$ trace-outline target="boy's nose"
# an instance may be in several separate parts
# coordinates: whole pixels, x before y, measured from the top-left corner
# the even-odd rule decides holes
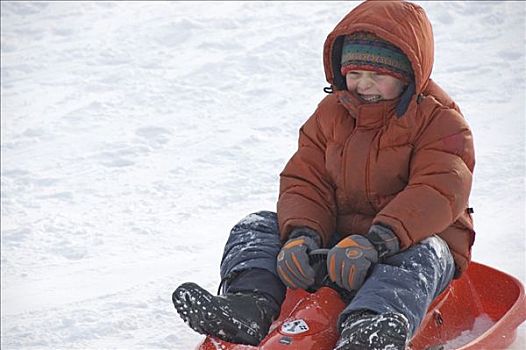
[[[368,90],[372,85],[372,81],[371,80],[366,78],[363,78],[359,80],[357,86],[357,90],[361,92]]]

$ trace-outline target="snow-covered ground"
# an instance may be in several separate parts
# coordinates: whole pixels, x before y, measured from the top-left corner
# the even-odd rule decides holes
[[[356,3],[334,2],[1,2],[1,349],[190,349],[202,339],[179,319],[169,299],[174,288],[184,281],[194,281],[213,291],[217,288],[222,247],[231,227],[246,214],[263,209],[275,210],[279,173],[296,148],[298,128],[314,110],[323,93],[322,45],[328,32]],[[472,200],[478,235],[473,252],[474,260],[494,266],[526,282],[525,239],[525,192],[526,2],[421,2],[434,26],[436,45],[434,79],[445,88],[461,107],[475,134],[477,161]],[[514,349],[524,348],[526,336],[523,324]]]

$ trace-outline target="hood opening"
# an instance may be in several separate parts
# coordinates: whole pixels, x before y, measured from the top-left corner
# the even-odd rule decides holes
[[[331,55],[331,64],[333,76],[333,90],[347,90],[346,78],[341,73],[341,61],[343,46],[345,35],[340,35],[334,39]],[[396,116],[399,118],[404,115],[408,108],[411,100],[415,94],[415,82],[414,69],[412,66],[413,72],[411,79],[403,92],[399,97],[399,101],[396,107]]]

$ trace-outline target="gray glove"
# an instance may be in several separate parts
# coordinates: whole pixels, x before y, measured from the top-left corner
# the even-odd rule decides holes
[[[378,254],[372,243],[365,237],[361,235],[352,235],[343,239],[329,251],[327,258],[327,268],[330,279],[343,288],[350,291],[356,291],[361,287],[367,275],[369,268],[378,262]]]
[[[306,289],[315,283],[315,272],[310,265],[308,253],[312,250],[319,249],[319,237],[313,230],[306,229],[296,229],[291,233],[291,237],[283,246],[277,257],[277,272],[283,282],[287,287],[295,289],[297,288]]]
[[[329,251],[327,259],[327,267],[330,278],[341,287],[351,291],[355,291],[361,287],[365,279],[370,268],[376,264],[381,259],[390,256],[399,252],[399,242],[397,236],[386,226],[379,224],[375,224],[370,227],[369,231],[365,236],[357,235],[352,235],[343,239],[334,247]]]

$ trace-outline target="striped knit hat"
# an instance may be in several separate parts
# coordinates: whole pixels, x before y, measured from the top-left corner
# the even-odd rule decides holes
[[[344,77],[350,70],[363,70],[379,72],[393,76],[405,82],[410,82],[413,78],[413,74],[410,61],[407,57],[399,48],[371,33],[367,32],[357,32],[350,35],[345,36],[342,51],[341,68],[341,72]]]

